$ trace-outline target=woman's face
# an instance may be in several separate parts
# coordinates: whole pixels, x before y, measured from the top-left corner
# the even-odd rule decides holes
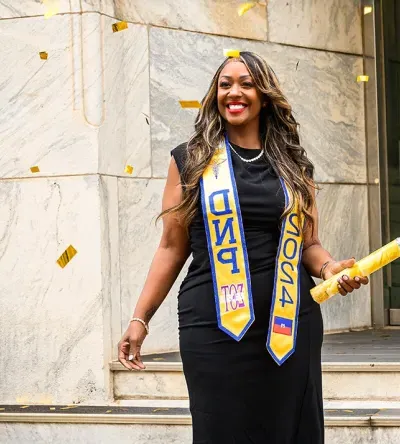
[[[219,112],[224,119],[230,124],[236,126],[247,124],[254,119],[258,119],[262,105],[262,101],[263,97],[261,92],[256,89],[254,82],[245,64],[238,61],[227,63],[220,74],[218,81],[217,99]]]

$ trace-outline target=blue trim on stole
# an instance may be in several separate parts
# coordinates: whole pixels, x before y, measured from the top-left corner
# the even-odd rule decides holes
[[[251,279],[248,258],[242,218],[235,178],[232,163],[231,154],[228,148],[229,141],[227,135],[225,135],[225,148],[232,184],[233,194],[235,201],[242,246],[245,265],[245,271],[247,278],[248,295],[250,315],[250,319],[238,337],[221,325],[221,320],[220,307],[218,293],[218,288],[215,273],[215,265],[213,255],[212,246],[207,217],[207,212],[205,200],[205,195],[203,181],[203,176],[200,180],[201,194],[201,201],[204,225],[206,233],[208,250],[210,259],[214,292],[214,296],[217,314],[218,325],[221,330],[237,341],[240,341],[255,319],[252,294],[251,285]]]
[[[276,363],[280,366],[295,352],[297,339],[298,319],[300,304],[301,286],[300,271],[303,243],[302,241],[299,250],[299,259],[297,269],[297,284],[298,288],[296,314],[293,333],[293,347],[291,351],[281,359],[276,356],[270,346],[270,338],[273,327],[273,314],[276,297],[276,286],[278,270],[278,264],[283,235],[285,231],[287,217],[285,217],[281,231],[276,259],[275,263],[274,284],[270,313],[270,320],[266,345],[269,352]],[[288,192],[284,180],[280,177],[280,181],[284,192],[285,200],[285,208],[287,207],[289,200]]]

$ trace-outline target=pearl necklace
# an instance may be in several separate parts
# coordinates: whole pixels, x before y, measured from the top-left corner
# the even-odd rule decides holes
[[[263,154],[263,151],[262,151],[255,157],[251,159],[248,159],[244,158],[237,153],[235,149],[234,149],[230,143],[229,144],[230,147],[234,152],[243,162],[250,163],[255,161],[261,158]]]

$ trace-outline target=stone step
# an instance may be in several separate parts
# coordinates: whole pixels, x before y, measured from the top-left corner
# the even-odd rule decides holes
[[[151,444],[191,444],[191,419],[188,409],[177,407],[158,407],[156,401],[153,406],[142,407],[109,405],[99,406],[25,405],[0,405],[0,442],[10,444],[30,444],[34,442],[41,442],[63,444],[81,442],[87,444],[107,444],[114,442],[121,444],[148,444],[151,440]],[[375,443],[390,444],[400,442],[400,409],[388,409],[384,410],[372,409],[325,409],[326,444],[348,443],[367,444]]]
[[[400,357],[398,362],[323,362],[323,387],[325,400],[342,400],[393,401],[400,400]],[[166,354],[144,356],[146,370],[138,372],[131,372],[127,370],[118,362],[112,362],[111,367],[114,377],[114,395],[116,399],[188,399],[188,394],[181,364],[178,353],[164,353]]]

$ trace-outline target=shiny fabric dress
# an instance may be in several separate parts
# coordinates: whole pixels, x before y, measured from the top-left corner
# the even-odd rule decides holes
[[[218,328],[209,255],[200,201],[198,205],[198,212],[190,228],[190,242],[192,258],[187,275],[181,285],[178,297],[180,349],[184,373],[188,387],[193,425],[193,444],[324,444],[323,406],[321,376],[321,349],[323,337],[323,327],[320,307],[311,298],[310,289],[316,284],[302,264],[300,268],[300,307],[296,351],[280,368],[268,353],[266,345],[274,280],[275,264],[280,234],[279,225],[285,202],[280,182],[264,158],[251,163],[243,162],[233,151],[231,155],[242,215],[250,268],[255,320],[242,339],[237,342]],[[181,174],[181,180],[185,182],[184,165],[187,144],[181,144],[171,152]],[[247,159],[255,157],[261,151],[246,149],[233,145],[238,154]]]

